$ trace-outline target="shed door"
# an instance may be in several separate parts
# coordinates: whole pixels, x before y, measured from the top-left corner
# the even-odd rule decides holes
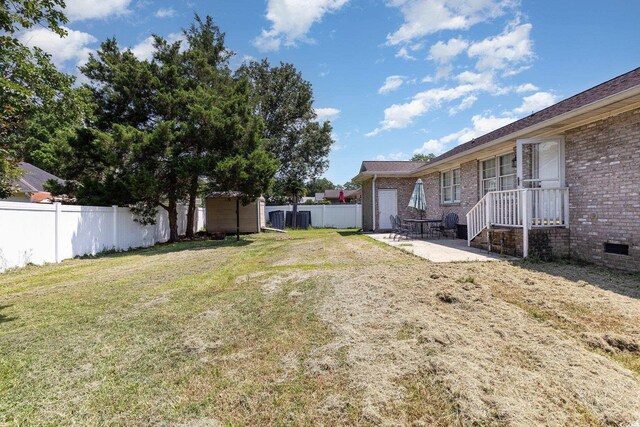
[[[392,227],[390,219],[390,215],[397,215],[397,189],[378,189],[379,209],[380,214],[379,219],[379,229],[391,229]]]

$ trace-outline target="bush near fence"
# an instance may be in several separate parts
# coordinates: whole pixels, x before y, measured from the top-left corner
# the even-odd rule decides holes
[[[134,220],[135,216],[128,208],[63,205],[59,203],[43,204],[0,202],[0,272],[10,268],[20,267],[29,264],[40,264],[56,262],[82,255],[92,255],[109,250],[123,251],[133,248],[151,246],[160,242],[166,242],[169,237],[168,215],[164,209],[159,209],[155,225],[144,226]],[[179,206],[178,219],[179,233],[184,234],[186,227],[186,206]],[[197,213],[196,231],[203,228],[205,217],[203,208],[199,208]]]

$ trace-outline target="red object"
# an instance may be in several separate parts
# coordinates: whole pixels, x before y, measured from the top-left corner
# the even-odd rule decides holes
[[[344,203],[345,201],[344,191],[341,189],[339,193],[338,201],[341,203]]]

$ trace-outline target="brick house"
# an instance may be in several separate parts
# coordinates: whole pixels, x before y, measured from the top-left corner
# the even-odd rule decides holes
[[[597,264],[630,271],[640,271],[640,67],[564,100],[554,105],[452,149],[429,162],[397,162],[363,161],[359,174],[353,179],[362,184],[363,227],[365,231],[382,231],[390,228],[390,215],[415,218],[416,212],[407,206],[417,177],[424,180],[428,218],[437,218],[451,210],[459,215],[462,232],[466,232],[469,245],[504,249],[508,246],[516,255],[525,256],[536,253],[581,259]]]

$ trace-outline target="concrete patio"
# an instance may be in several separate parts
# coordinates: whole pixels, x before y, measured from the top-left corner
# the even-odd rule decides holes
[[[488,253],[479,249],[467,246],[466,240],[445,238],[428,240],[399,238],[401,239],[389,239],[389,233],[377,233],[375,234],[367,234],[370,238],[407,251],[435,263],[461,262],[468,261],[492,261],[509,260],[515,258],[492,253]]]

